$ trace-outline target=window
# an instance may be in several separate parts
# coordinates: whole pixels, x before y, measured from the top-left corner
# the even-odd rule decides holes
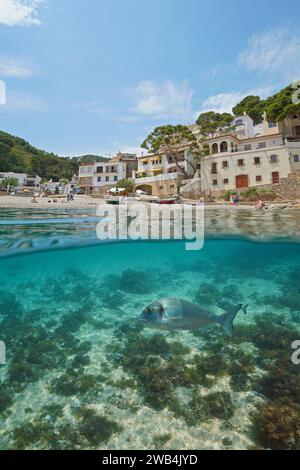
[[[300,136],[300,126],[296,126],[295,128],[295,132],[296,136]]]
[[[106,176],[106,179],[105,179],[107,183],[109,180],[109,176]]]
[[[201,170],[201,163],[197,163],[197,170]]]
[[[259,142],[258,144],[258,148],[261,149],[266,148],[266,142]]]
[[[114,176],[114,181],[117,181],[118,180],[118,176]]]
[[[241,126],[244,125],[244,121],[241,119],[239,119],[235,121],[235,125],[237,126]]]
[[[101,166],[102,167],[97,167],[97,173],[103,173],[103,167]]]
[[[224,185],[225,184],[228,184],[229,182],[229,180],[227,178],[223,180]]]
[[[261,162],[261,161],[260,157],[255,157],[254,160],[255,165],[259,165]]]
[[[223,152],[228,152],[228,145],[226,141],[223,141],[220,145],[220,151]]]
[[[239,159],[238,162],[238,166],[244,166],[245,164],[245,163],[244,159]]]
[[[246,151],[250,151],[252,148],[251,144],[245,144],[244,149]]]
[[[215,178],[213,181],[213,185],[217,185],[218,183],[218,182]]]
[[[270,128],[274,128],[277,127],[277,123],[275,121],[271,121],[268,123],[268,127]]]
[[[101,179],[103,178],[99,177],[97,179],[98,182],[101,182]]]
[[[211,168],[211,174],[217,174],[217,163],[213,162],[215,163],[212,163]]]
[[[212,154],[217,154],[219,151],[218,144],[216,143],[215,142],[212,146]]]
[[[228,168],[228,161],[223,161],[222,164],[222,168]]]
[[[299,163],[300,161],[299,155],[295,155],[293,156],[294,162],[295,163]]]
[[[164,186],[159,186],[159,189],[162,190],[164,189]]]
[[[262,180],[262,176],[261,175],[257,175],[256,178],[256,182],[261,182]]]
[[[271,155],[270,158],[270,162],[272,163],[276,163],[278,160],[278,156],[276,155]]]
[[[174,189],[175,187],[175,185],[170,185],[170,189]]]

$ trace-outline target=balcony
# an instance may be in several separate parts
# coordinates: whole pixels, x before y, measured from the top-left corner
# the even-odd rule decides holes
[[[23,186],[26,187],[33,187],[33,188],[37,186],[38,186],[37,181],[34,179],[27,179],[27,180],[25,179],[23,183]]]
[[[176,180],[178,176],[183,176],[183,174],[179,173],[175,172],[177,173],[170,173],[153,176],[140,177],[135,179],[135,183],[139,185],[142,184],[153,183],[153,182],[169,180]]]
[[[93,179],[90,177],[80,177],[79,182],[80,187],[88,187],[93,186]]]

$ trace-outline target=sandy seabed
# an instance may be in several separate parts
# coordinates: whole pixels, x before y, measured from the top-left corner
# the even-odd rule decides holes
[[[96,199],[90,196],[86,195],[76,195],[73,202],[67,202],[65,197],[62,198],[61,196],[56,198],[53,196],[44,198],[40,197],[36,198],[36,203],[32,203],[32,197],[12,196],[0,196],[0,207],[7,208],[56,208],[54,207],[63,208],[86,208],[96,206],[100,203],[101,199]],[[55,199],[58,202],[54,202]]]
[[[256,437],[253,420],[262,406],[275,402],[264,394],[273,394],[272,381],[274,376],[273,363],[282,361],[282,353],[290,353],[280,341],[286,331],[294,337],[294,328],[300,328],[293,300],[297,288],[299,251],[293,246],[265,246],[233,241],[210,241],[203,252],[188,257],[180,245],[158,245],[155,250],[145,246],[121,244],[103,249],[99,247],[39,254],[2,260],[1,285],[6,298],[1,310],[2,332],[6,330],[9,355],[8,366],[0,371],[0,379],[11,401],[0,417],[0,446],[4,448],[51,449],[55,448],[146,449],[251,449],[263,445]],[[239,314],[236,319],[234,339],[229,339],[217,324],[199,334],[191,332],[166,332],[149,328],[139,329],[135,324],[142,310],[155,299],[173,295],[192,301],[209,302],[207,308],[218,314],[222,313],[215,305],[219,295],[249,305],[248,315]],[[119,429],[104,439],[97,437],[101,416],[118,425]],[[217,395],[226,401],[214,404],[211,417],[201,407]],[[20,376],[18,359],[24,341],[26,346],[22,374]],[[270,384],[262,390],[255,382],[270,373]],[[169,371],[167,379],[161,374],[157,377],[152,371],[159,366]],[[188,371],[195,371],[195,364],[200,366],[198,379],[194,382]],[[77,366],[74,378],[70,370],[79,359],[87,362]],[[84,381],[92,381],[87,389],[77,388]],[[51,361],[51,367],[41,367],[41,359]],[[77,349],[89,344],[88,352],[78,353]],[[291,382],[297,377],[291,372],[285,379]],[[94,427],[93,433],[86,428],[85,423]],[[30,345],[32,340],[38,341],[33,350]],[[211,361],[212,371],[208,369],[207,361]],[[36,346],[42,352],[35,356]],[[282,389],[279,381],[277,395]],[[278,249],[285,253],[278,257]]]

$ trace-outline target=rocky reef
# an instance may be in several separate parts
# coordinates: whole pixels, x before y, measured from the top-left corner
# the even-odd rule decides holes
[[[141,251],[134,263],[128,255],[125,263],[114,257],[115,269],[108,263],[93,264],[85,270],[86,251],[78,263],[72,259],[61,268],[60,280],[56,275],[58,256],[53,266],[41,261],[38,273],[23,274],[25,267],[17,260],[8,265],[0,293],[0,338],[8,345],[7,364],[0,367],[0,417],[2,446],[8,449],[82,449],[137,448],[174,449],[179,448],[262,449],[299,449],[299,402],[300,398],[299,366],[291,362],[291,345],[299,336],[299,273],[295,261],[283,266],[273,261],[279,256],[277,247],[271,254],[265,247],[264,256],[256,257],[253,245],[243,249],[233,241],[231,249],[217,251],[217,241],[206,255],[178,256],[177,249],[169,247],[170,252],[157,267],[160,257],[150,261],[146,270],[142,268],[143,256]],[[217,305],[219,300],[250,303],[247,315],[239,314],[235,321],[233,338],[229,339],[218,325],[193,332],[169,332],[145,328],[137,319],[145,306],[158,296],[174,296],[197,302],[218,314],[222,314]],[[282,248],[286,257],[287,248]]]

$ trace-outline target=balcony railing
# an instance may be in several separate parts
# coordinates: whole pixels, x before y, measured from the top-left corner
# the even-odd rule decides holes
[[[179,175],[183,176],[183,174],[181,173],[175,172],[177,173],[170,173],[153,176],[140,177],[135,179],[135,183],[141,185],[139,184],[144,184],[153,182],[169,180],[176,180]]]

